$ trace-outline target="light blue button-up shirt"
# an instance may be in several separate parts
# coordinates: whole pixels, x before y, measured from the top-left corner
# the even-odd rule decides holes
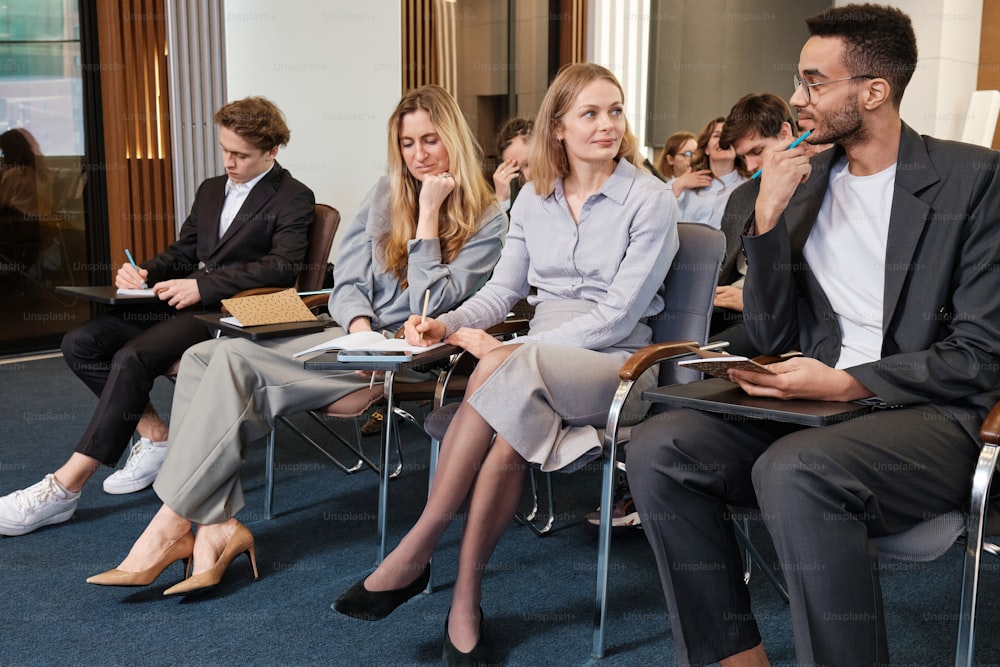
[[[587,199],[575,223],[565,197],[562,179],[556,182],[553,194],[543,197],[536,194],[532,182],[525,185],[513,205],[507,241],[490,281],[459,308],[438,318],[450,333],[462,327],[486,328],[503,320],[513,305],[536,287],[536,294],[527,298],[533,306],[552,300],[591,301],[595,306],[587,312],[574,316],[557,327],[518,338],[517,342],[535,340],[597,350],[609,349],[629,337],[640,320],[661,312],[663,305],[660,289],[678,246],[676,198],[662,181],[622,158],[600,192]]]

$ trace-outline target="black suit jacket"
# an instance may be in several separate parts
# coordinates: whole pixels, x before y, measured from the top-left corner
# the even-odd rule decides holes
[[[962,421],[976,438],[978,424],[1000,396],[1000,221],[1000,153],[975,146],[921,136],[904,124],[899,148],[885,262],[882,359],[845,369],[889,405],[934,404]],[[806,354],[834,366],[840,355],[841,333],[837,318],[803,256],[803,248],[827,190],[830,168],[844,153],[839,147],[814,157],[811,177],[796,191],[777,226],[763,235],[743,238],[750,268],[744,291],[746,321],[752,337],[763,353],[778,353],[797,347]],[[828,248],[830,253],[850,253],[851,248]]]
[[[726,245],[725,255],[720,270],[718,285],[723,286],[730,285],[741,277],[737,267],[737,260],[742,250],[742,233],[746,225],[748,217],[753,214],[760,183],[756,178],[745,182],[734,190],[727,201],[721,222],[721,230],[724,234]]]
[[[245,289],[264,286],[294,286],[308,246],[308,231],[313,219],[315,200],[312,191],[275,162],[272,170],[254,186],[222,239],[218,235],[220,217],[225,197],[226,176],[213,177],[203,182],[197,192],[190,214],[180,229],[177,240],[166,250],[140,265],[149,271],[148,284],[175,278],[192,278],[197,279],[203,305],[207,308],[218,307],[219,301]]]

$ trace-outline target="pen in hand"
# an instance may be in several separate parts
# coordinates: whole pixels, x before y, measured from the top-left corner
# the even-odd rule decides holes
[[[428,308],[430,293],[429,287],[425,292],[420,324],[425,324]],[[420,339],[423,340],[423,331],[420,334]]]
[[[797,146],[811,134],[812,130],[810,129],[805,132],[801,135],[784,150],[789,150]],[[756,179],[760,177],[762,173],[762,166],[751,177],[751,179]]]
[[[138,275],[139,272],[139,268],[135,262],[129,249],[126,247],[125,252],[126,256],[129,262]],[[142,290],[147,288],[146,282],[142,282],[141,286]]]

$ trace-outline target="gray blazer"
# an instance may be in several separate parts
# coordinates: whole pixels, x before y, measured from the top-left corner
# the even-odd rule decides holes
[[[931,403],[963,422],[975,438],[979,422],[1000,396],[1000,186],[997,181],[1000,153],[980,147],[921,136],[903,124],[889,225],[885,272],[882,359],[845,369],[889,406]],[[826,192],[830,168],[844,152],[838,147],[812,158],[812,175],[795,193],[777,226],[763,235],[743,238],[749,266],[744,295],[746,320],[750,335],[763,353],[776,353],[795,348],[832,366],[838,361],[841,347],[841,331],[828,300],[803,257],[803,248]],[[830,252],[850,252],[850,248],[830,248]]]

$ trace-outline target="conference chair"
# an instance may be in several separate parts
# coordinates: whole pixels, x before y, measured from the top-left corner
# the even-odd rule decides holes
[[[618,448],[628,441],[630,428],[622,422],[622,411],[635,383],[645,371],[659,365],[658,385],[688,382],[702,378],[700,373],[664,362],[690,355],[692,346],[700,346],[707,340],[716,286],[725,248],[725,239],[720,230],[698,223],[678,223],[679,248],[664,282],[664,310],[646,323],[652,328],[654,343],[635,352],[622,366],[619,373],[620,384],[610,406],[603,438],[604,447],[600,504],[602,509],[599,535],[593,645],[593,655],[599,658],[604,656],[611,531],[611,512],[604,509],[612,507],[616,470],[624,470],[624,463],[617,460]],[[426,429],[434,438],[432,445],[432,461],[436,461],[440,441],[458,405],[450,404],[431,413],[425,422]],[[549,515],[554,515],[550,506]]]
[[[957,542],[963,545],[964,556],[962,591],[959,612],[955,663],[956,667],[970,667],[974,664],[976,631],[975,632],[981,561],[984,552],[1000,557],[1000,546],[985,539],[987,535],[998,535],[997,510],[989,506],[991,487],[1000,452],[1000,404],[996,404],[983,422],[979,435],[983,445],[972,478],[968,507],[959,508],[920,523],[901,533],[873,539],[879,555],[907,561],[926,562],[940,557]]]

